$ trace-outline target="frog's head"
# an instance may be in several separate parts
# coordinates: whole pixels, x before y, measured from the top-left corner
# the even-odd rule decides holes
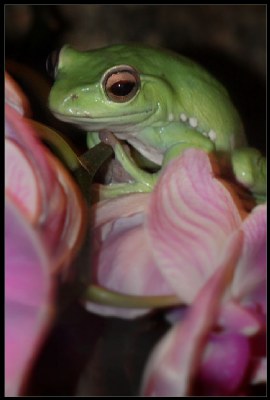
[[[100,49],[82,52],[77,51],[66,45],[59,52],[57,62],[54,62],[54,73],[55,81],[49,96],[49,106],[51,110],[59,119],[73,123],[85,130],[91,131],[108,128],[124,132],[133,129],[135,125],[144,126],[149,125],[167,118],[168,110],[172,103],[174,94],[171,85],[164,77],[164,68],[158,68],[161,62],[158,51],[151,54],[151,49],[140,48],[133,46],[117,45]],[[166,97],[166,102],[162,101]]]
[[[172,122],[184,127],[188,122],[192,128],[214,140],[217,149],[227,150],[244,143],[244,138],[241,120],[224,87],[202,67],[187,58],[163,49],[159,49],[135,44],[115,45],[99,49],[81,52],[66,45],[60,51],[54,70],[55,81],[49,97],[49,106],[51,110],[59,119],[73,123],[85,130],[93,132],[108,129],[127,140],[130,132],[138,137],[141,133],[140,141],[150,144],[154,141],[156,146],[156,137],[145,136],[145,128],[152,127],[164,128]],[[169,143],[159,145],[165,148]]]

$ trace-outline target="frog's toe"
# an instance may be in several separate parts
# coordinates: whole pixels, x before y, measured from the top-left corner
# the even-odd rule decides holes
[[[252,170],[247,168],[242,168],[238,166],[236,167],[234,166],[233,168],[235,177],[239,183],[248,188],[252,188],[253,187],[255,182],[254,175],[252,172]]]
[[[248,189],[256,196],[258,195],[263,196],[266,194],[266,159],[260,153],[257,149],[251,148],[246,149],[241,149],[235,150],[232,156],[232,167],[237,181],[243,185]]]

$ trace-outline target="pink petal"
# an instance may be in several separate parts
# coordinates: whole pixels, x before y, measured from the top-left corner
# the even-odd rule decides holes
[[[44,196],[50,197],[56,183],[55,173],[49,165],[44,150],[44,146],[37,137],[37,133],[33,124],[31,121],[23,117],[13,109],[7,105],[5,107],[5,136],[17,143],[24,153],[26,157],[30,160],[39,178],[40,183],[43,185]]]
[[[254,335],[263,329],[264,329],[266,323],[265,319],[265,315],[259,310],[254,309],[245,307],[239,303],[228,301],[230,302],[225,302],[220,312],[219,321],[219,325],[227,330],[240,333],[246,336],[250,336]]]
[[[244,238],[244,244],[243,253],[236,272],[232,288],[232,295],[236,298],[241,299],[243,303],[252,304],[259,304],[265,312],[266,292],[266,233],[267,209],[266,204],[255,207],[243,223]]]
[[[61,267],[70,265],[82,242],[86,228],[87,221],[85,217],[86,213],[86,206],[81,193],[76,184],[64,167],[48,150],[40,141],[38,137],[38,130],[46,129],[42,124],[38,124],[23,117],[10,107],[6,105],[6,132],[7,142],[5,158],[6,164],[6,191],[21,207],[24,213],[39,231],[43,233],[43,239],[51,253],[51,270],[56,271]]]
[[[131,194],[108,200],[104,200],[97,203],[92,206],[91,211],[94,227],[99,229],[103,226],[107,226],[108,223],[114,223],[114,221],[121,217],[127,217],[139,213],[145,212],[147,205],[149,197],[149,193],[137,193],[135,194]]]
[[[48,162],[55,172],[57,178],[58,184],[53,193],[54,199],[50,198],[50,206],[48,213],[45,230],[45,235],[53,251],[54,262],[52,268],[55,272],[59,267],[64,268],[69,266],[74,257],[77,253],[81,245],[84,238],[88,222],[87,215],[87,207],[81,192],[73,179],[60,161],[48,151],[44,149]]]
[[[42,342],[52,316],[51,312],[52,282],[49,275],[49,258],[38,235],[26,221],[16,207],[7,199],[5,207],[5,366],[6,396],[16,396],[21,391],[36,355]]]
[[[37,222],[41,212],[41,185],[39,182],[38,177],[32,164],[31,161],[17,144],[13,140],[5,139],[5,192],[9,194],[27,216],[30,221],[34,224]]]
[[[172,161],[163,172],[150,200],[146,225],[149,243],[152,248],[154,258],[161,273],[177,294],[187,302],[191,302],[198,291],[215,270],[220,262],[220,254],[228,238],[241,224],[240,214],[229,192],[214,176],[208,156],[205,152],[195,149],[189,149],[184,152],[182,156]]]
[[[124,294],[143,295],[161,295],[172,294],[172,290],[166,283],[156,268],[151,255],[151,250],[146,241],[144,230],[144,213],[139,211],[144,209],[148,196],[144,194],[138,194],[134,195],[124,196],[116,201],[103,202],[99,204],[94,208],[95,212],[96,225],[93,233],[94,241],[94,252],[92,260],[92,282],[100,285],[111,290],[117,291]],[[150,310],[128,310],[110,307],[99,306],[89,303],[86,309],[106,315],[111,315],[129,318],[144,314]]]
[[[215,324],[220,302],[224,291],[228,286],[242,249],[242,236],[240,230],[232,235],[228,245],[223,254],[224,258],[222,263],[210,279],[203,287],[197,296],[186,317],[180,324],[176,324],[165,336],[158,344],[151,355],[145,370],[142,391],[142,395],[147,396],[181,396],[188,395],[191,389],[194,377],[199,367],[204,349],[210,332]]]

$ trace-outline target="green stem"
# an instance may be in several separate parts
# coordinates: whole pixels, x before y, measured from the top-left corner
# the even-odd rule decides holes
[[[52,147],[56,154],[64,163],[71,171],[73,171],[80,167],[80,163],[78,157],[72,148],[63,137],[54,130],[36,121],[32,121],[37,128],[37,132],[42,140],[44,140],[48,145]]]
[[[89,285],[83,297],[83,301],[89,301],[103,305],[107,305],[115,307],[128,308],[160,308],[181,305],[181,301],[178,297],[174,295],[152,296],[143,296],[123,294],[118,292],[112,291],[102,287],[95,285]]]
[[[42,140],[46,142],[55,154],[69,170],[79,185],[88,204],[91,204],[91,184],[96,173],[103,163],[112,155],[113,151],[111,147],[103,143],[100,143],[93,148],[89,149],[83,154],[79,156],[64,138],[54,130],[46,126],[35,121],[31,122],[36,126],[36,130]]]

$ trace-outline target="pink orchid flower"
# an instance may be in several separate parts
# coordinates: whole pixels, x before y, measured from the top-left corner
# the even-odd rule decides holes
[[[162,276],[156,265],[152,252],[152,248],[148,243],[146,235],[145,224],[146,212],[150,198],[149,193],[138,193],[124,196],[111,200],[107,200],[99,202],[92,206],[93,226],[92,242],[91,275],[91,283],[122,294],[140,296],[151,296],[170,295],[174,292],[171,287]],[[85,304],[88,310],[95,313],[107,316],[113,316],[131,319],[148,313],[151,309],[137,308],[114,307],[110,305],[101,305],[87,300]]]
[[[19,114],[17,106],[10,107],[11,101],[7,101],[5,109],[5,191],[21,210],[35,228],[40,230],[51,254],[51,269],[55,271],[69,265],[81,244],[86,227],[85,215],[86,207],[80,191],[67,171],[55,156],[43,145],[38,137],[38,131],[46,131],[47,127],[23,116],[24,108]],[[8,96],[16,99],[9,88]],[[18,98],[21,93],[17,93]]]
[[[53,319],[53,304],[55,292],[55,274],[68,267],[79,248],[83,238],[86,226],[85,215],[85,204],[78,188],[62,165],[46,148],[39,139],[37,129],[48,129],[24,116],[29,114],[28,102],[11,78],[7,76],[6,87],[5,136],[5,323],[5,379],[7,396],[15,396],[23,394],[35,359]]]
[[[155,245],[153,253],[159,270],[185,304],[192,304],[185,317],[171,329],[153,351],[145,372],[142,391],[143,395],[152,395],[183,396],[192,394],[199,395],[239,395],[245,393],[249,385],[266,381],[265,366],[266,235],[266,205],[257,206],[243,220],[229,192],[222,183],[215,178],[207,155],[198,150],[188,150],[181,158],[171,163],[163,175],[149,204],[150,211],[147,223],[149,244]]]
[[[257,206],[248,214],[231,188],[216,177],[210,160],[204,152],[190,148],[180,157],[169,164],[162,174],[152,194],[140,194],[125,196],[116,200],[98,203],[93,209],[95,245],[93,255],[93,281],[109,289],[128,294],[144,295],[160,295],[177,294],[179,302],[190,306],[190,310],[163,339],[151,357],[145,373],[142,395],[187,395],[196,386],[201,394],[212,395],[238,394],[245,382],[251,384],[265,380],[265,351],[263,343],[265,333],[266,227],[266,205]],[[150,310],[126,310],[87,302],[86,307],[93,312],[127,318],[134,318]]]
[[[179,216],[181,223],[178,229],[174,229],[172,222],[174,215],[168,215],[173,209],[168,198],[161,202],[170,185],[174,186],[175,176],[171,176],[173,169],[165,170],[153,194],[145,193],[132,194],[112,200],[107,200],[99,202],[92,207],[93,225],[93,251],[91,262],[92,282],[107,289],[129,295],[146,296],[166,296],[177,294],[186,303],[190,303],[193,299],[204,279],[206,280],[213,271],[215,261],[214,256],[220,252],[220,244],[224,241],[228,234],[238,228],[242,223],[243,211],[239,212],[230,193],[218,180],[213,178],[210,163],[207,172],[208,182],[203,183],[204,177],[195,177],[198,181],[198,189],[191,191],[189,187],[189,175],[194,168],[192,164],[194,160],[186,155],[176,167],[178,178],[181,182],[182,192],[186,194],[187,202],[197,202],[196,209],[189,208],[175,195],[171,197],[177,204],[181,204],[183,217]],[[127,318],[131,318],[148,313],[149,309],[123,309],[95,304],[89,301],[85,304],[88,310],[105,315],[109,315]],[[222,196],[226,199],[219,212],[224,222],[223,227],[212,216],[213,210],[204,207],[203,198],[208,208],[212,205],[208,203],[207,193],[214,185],[216,192],[209,195]],[[196,237],[196,230],[191,239],[187,236],[182,225],[188,226],[189,231],[194,228],[193,217],[197,219],[198,210],[202,211],[199,216],[202,221],[202,230],[205,226],[205,236],[201,239]],[[168,260],[165,266],[164,254],[159,255],[159,250],[167,247],[168,254],[174,254],[178,262]],[[213,246],[209,251],[201,249],[208,240],[212,242],[211,235],[218,240],[217,247]],[[180,252],[179,245],[182,241],[187,253]],[[156,228],[154,224],[160,219],[163,225]],[[188,251],[187,242],[193,250],[197,245],[197,251]],[[193,269],[189,269],[190,262],[197,263]],[[184,277],[184,282],[179,288],[178,281]],[[191,159],[191,165],[185,166],[187,159]],[[175,271],[171,271],[170,265],[175,265]],[[164,236],[160,239],[154,236],[159,234]],[[175,231],[177,239],[172,241]],[[199,262],[203,265],[202,270],[200,266],[196,267]],[[197,190],[204,191],[204,198],[201,193]],[[190,255],[191,260],[183,258]]]

